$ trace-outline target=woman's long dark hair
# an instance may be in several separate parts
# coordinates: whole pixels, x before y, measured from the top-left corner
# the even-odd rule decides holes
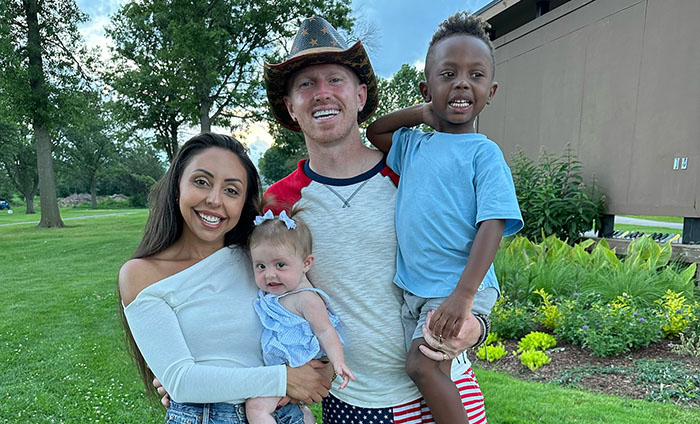
[[[257,171],[241,143],[233,137],[214,133],[203,133],[189,139],[181,148],[165,175],[153,187],[149,196],[150,212],[142,239],[131,259],[149,257],[162,251],[174,244],[182,234],[184,222],[177,203],[179,196],[179,185],[184,170],[193,156],[209,148],[218,147],[231,151],[239,158],[247,174],[247,188],[245,202],[237,225],[225,234],[224,246],[246,246],[250,234],[254,227],[254,220],[258,212],[260,197],[260,179]],[[154,375],[148,367],[135,342],[128,325],[122,305],[120,294],[119,312],[126,335],[128,348],[134,359],[146,387],[146,392],[156,397],[158,396],[152,384]]]

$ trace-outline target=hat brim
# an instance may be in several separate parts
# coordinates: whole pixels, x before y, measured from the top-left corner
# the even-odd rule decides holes
[[[287,93],[287,84],[290,76],[304,67],[321,64],[339,64],[348,66],[358,75],[360,82],[367,86],[367,100],[362,110],[358,114],[358,123],[364,122],[374,113],[378,104],[378,87],[376,78],[368,56],[360,40],[346,50],[323,47],[305,50],[300,54],[278,64],[264,64],[264,75],[268,100],[273,114],[279,123],[290,130],[301,132],[298,123],[292,119],[283,100]]]

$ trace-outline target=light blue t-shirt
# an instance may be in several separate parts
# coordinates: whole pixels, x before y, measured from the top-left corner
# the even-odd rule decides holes
[[[398,286],[420,297],[429,298],[449,296],[455,288],[466,265],[480,222],[491,219],[506,219],[504,237],[514,234],[524,227],[510,171],[499,147],[485,136],[477,133],[453,134],[436,132],[431,133],[405,128],[394,131],[392,146],[388,154],[387,163],[400,177],[398,189],[396,213],[396,230],[398,243],[397,270],[394,281]],[[500,291],[492,264],[478,290],[493,287]]]

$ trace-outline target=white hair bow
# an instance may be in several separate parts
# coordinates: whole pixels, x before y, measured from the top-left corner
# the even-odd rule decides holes
[[[281,221],[286,225],[287,229],[295,229],[296,225],[295,221],[287,215],[286,211],[283,210],[279,215],[278,218]],[[263,216],[257,216],[254,221],[254,224],[257,226],[268,220],[274,220],[275,217],[272,211],[269,208]]]

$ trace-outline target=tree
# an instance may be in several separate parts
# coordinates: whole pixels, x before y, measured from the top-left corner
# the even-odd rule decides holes
[[[201,131],[210,131],[212,124],[232,126],[235,118],[249,119],[262,116],[261,62],[295,33],[297,20],[304,16],[321,15],[340,28],[351,28],[350,0],[309,0],[301,2],[294,0],[227,0],[221,1],[145,0],[125,4],[113,19],[109,34],[114,41],[114,64],[109,81],[125,101],[140,110],[139,127],[146,128],[150,125],[162,138],[166,128],[170,150],[166,150],[170,159],[174,150],[176,126],[184,121],[193,125],[199,124]]]
[[[79,58],[87,53],[77,28],[78,24],[87,20],[87,16],[79,10],[74,0],[0,0],[0,10],[4,10],[0,18],[0,85],[4,93],[13,93],[8,102],[14,113],[31,123],[36,151],[41,203],[41,220],[38,227],[64,227],[57,204],[55,179],[52,152],[53,147],[51,133],[55,124],[66,111],[61,108],[63,93],[80,84],[84,71]]]
[[[272,146],[268,148],[258,162],[258,169],[263,176],[266,182],[271,183],[275,182],[289,174],[295,169],[299,160],[307,156],[307,150],[304,137],[302,133],[291,131],[275,123],[271,125],[271,134],[274,138],[274,142]]]
[[[105,176],[102,186],[110,192],[124,194],[130,197],[130,204],[134,207],[146,207],[148,194],[153,184],[164,175],[167,165],[162,156],[148,140],[131,139],[127,142],[118,144],[118,153],[105,171]]]
[[[34,200],[39,184],[36,162],[36,153],[32,143],[28,128],[17,125],[4,123],[0,123],[0,164],[4,169],[9,180],[12,184],[23,196],[25,200],[27,214],[35,214],[34,204]]]
[[[75,116],[61,131],[63,141],[61,152],[61,157],[67,169],[69,169],[72,176],[86,183],[90,189],[92,209],[97,209],[97,186],[98,178],[102,172],[106,163],[116,152],[114,141],[114,132],[110,127],[108,114],[97,93],[87,91],[85,92],[76,92],[71,101],[73,110],[83,110],[83,113]]]
[[[124,123],[131,123],[135,129],[151,130],[155,132],[155,146],[165,152],[171,162],[178,150],[178,129],[185,120],[183,106],[186,96],[193,93],[180,93],[177,88],[186,85],[184,78],[177,70],[177,62],[182,59],[171,53],[173,49],[173,40],[168,28],[170,24],[167,14],[169,9],[165,1],[150,1],[125,3],[115,16],[106,31],[113,41],[112,54],[113,60],[104,76],[106,81],[114,91],[116,101],[122,106],[116,113]]]
[[[377,109],[370,122],[379,117],[387,114],[395,110],[418,104],[423,102],[419,89],[419,83],[424,80],[424,75],[414,67],[404,63],[399,70],[389,79],[379,78],[378,82],[379,92],[379,104]]]

